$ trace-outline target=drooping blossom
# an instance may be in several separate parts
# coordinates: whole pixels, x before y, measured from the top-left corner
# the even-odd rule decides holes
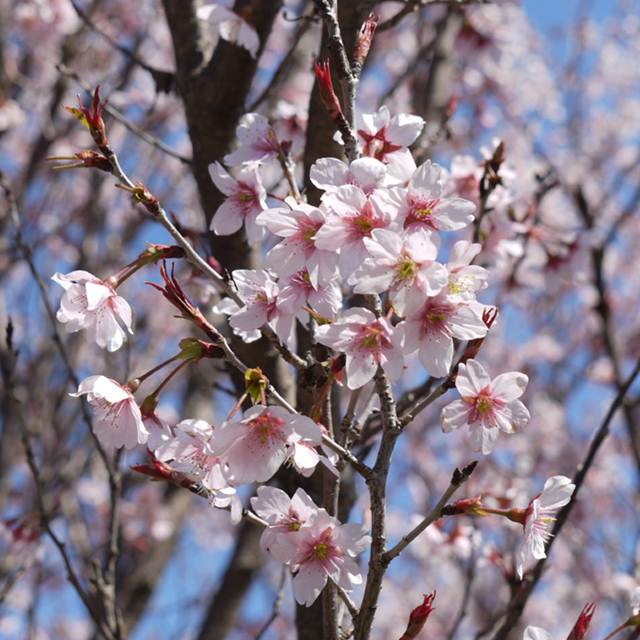
[[[447,292],[449,298],[464,301],[474,300],[478,292],[488,287],[488,272],[485,268],[471,264],[473,260],[481,251],[481,245],[477,243],[472,243],[462,240],[455,243],[446,266],[449,273]]]
[[[264,270],[235,270],[232,275],[238,290],[238,295],[246,305],[233,312],[230,319],[230,324],[235,331],[246,332],[255,331],[265,324],[269,324],[283,343],[287,343],[291,340],[294,323],[294,316],[287,314],[277,305],[279,292],[278,283]]]
[[[298,488],[291,498],[282,490],[271,486],[260,486],[257,490],[257,496],[251,498],[251,505],[254,512],[268,523],[261,536],[260,543],[263,550],[273,553],[277,559],[285,558],[289,548],[280,549],[283,536],[296,532],[309,521],[318,509],[309,496],[302,488]]]
[[[569,502],[576,486],[566,476],[554,476],[546,480],[542,493],[533,499],[527,507],[524,517],[524,536],[519,546],[516,556],[516,568],[518,576],[522,579],[524,572],[536,561],[546,557],[546,551],[545,546],[551,536],[551,531],[555,518],[556,513]]]
[[[432,231],[453,231],[461,229],[467,226],[473,221],[476,207],[473,202],[457,197],[445,196],[445,172],[442,167],[428,160],[415,170],[406,189],[396,187],[393,191],[400,201],[398,220],[410,233],[418,229],[426,229]]]
[[[390,227],[397,213],[394,205],[387,200],[386,191],[378,190],[368,197],[360,187],[346,185],[324,196],[323,204],[330,212],[325,223],[317,232],[315,238],[316,248],[337,252],[340,256],[339,263],[342,274],[347,277],[366,259],[368,253],[363,239],[369,237],[374,229]]]
[[[371,237],[363,239],[369,256],[350,278],[348,283],[353,284],[355,293],[380,293],[389,290],[392,303],[400,314],[404,313],[406,301],[410,296],[436,296],[447,283],[449,275],[446,268],[437,262],[438,245],[434,241],[435,237],[424,231],[407,236],[387,229],[377,229],[372,232]]]
[[[423,300],[416,298],[407,301],[406,320],[398,325],[395,330],[403,335],[403,349],[406,356],[418,350],[420,362],[433,377],[444,377],[448,374],[452,364],[454,351],[453,339],[470,340],[484,337],[488,329],[482,317],[484,306],[477,302],[459,303],[447,299],[446,294],[442,293],[437,296]]]
[[[356,118],[356,128],[363,155],[377,159],[387,165],[388,174],[398,182],[403,182],[409,179],[411,173],[415,168],[415,163],[408,148],[418,138],[425,124],[423,119],[418,116],[402,113],[391,116],[387,106],[381,106],[376,113],[366,114],[358,114]]]
[[[124,298],[118,295],[111,285],[86,271],[78,270],[67,274],[55,273],[51,279],[65,289],[57,315],[57,320],[65,325],[67,332],[73,333],[87,328],[92,341],[111,352],[118,350],[126,340],[126,330],[132,335],[132,313],[129,305]]]
[[[206,21],[211,25],[216,33],[224,40],[242,47],[248,51],[251,56],[255,59],[257,56],[260,44],[259,38],[254,28],[250,25],[240,16],[226,7],[214,3],[199,7],[196,14],[199,19]]]
[[[511,434],[526,426],[530,418],[529,412],[523,403],[518,399],[524,392],[528,383],[528,377],[524,374],[516,371],[503,373],[492,380],[481,364],[472,358],[465,363],[459,365],[455,383],[462,399],[454,401],[443,408],[441,415],[441,425],[445,433],[468,425],[473,448],[486,455],[491,452],[500,431],[507,434]]]
[[[366,195],[370,195],[375,189],[382,186],[386,173],[386,166],[378,160],[368,157],[359,158],[348,164],[336,158],[319,158],[310,168],[309,179],[318,188],[326,192],[333,192],[341,186],[350,185],[359,187]]]
[[[356,389],[371,381],[380,365],[392,380],[401,376],[403,365],[403,355],[399,340],[389,322],[384,318],[377,318],[368,308],[354,307],[341,313],[333,323],[316,327],[316,337],[317,341],[335,350],[346,354],[346,363],[347,385],[350,389]]]
[[[298,603],[309,606],[313,603],[326,585],[329,578],[345,590],[351,590],[354,585],[361,584],[362,576],[360,568],[354,558],[369,545],[370,539],[361,526],[353,523],[342,524],[323,509],[318,509],[308,522],[294,535],[282,537],[278,549],[296,572],[293,581],[294,596]]]
[[[147,442],[149,433],[143,422],[141,412],[130,390],[113,380],[101,375],[93,375],[83,380],[80,384],[77,392],[68,394],[74,397],[85,395],[94,412],[93,429],[100,442],[108,449],[124,447],[129,450]]]
[[[215,430],[212,441],[212,452],[227,465],[231,480],[234,485],[252,482],[264,482],[271,478],[290,454],[294,443],[301,437],[318,445],[321,441],[321,433],[319,427],[308,417],[292,413],[280,407],[257,405],[245,412],[241,419]]]
[[[216,162],[209,165],[209,171],[211,178],[215,185],[226,197],[225,201],[218,207],[211,221],[210,228],[218,235],[229,235],[238,231],[244,223],[249,244],[254,244],[262,240],[264,233],[263,228],[255,223],[259,213],[267,208],[266,193],[256,166],[240,168],[235,178],[225,170],[220,163]]]
[[[236,136],[239,142],[239,148],[224,157],[225,165],[234,166],[245,163],[262,163],[276,158],[279,152],[279,144],[277,135],[267,119],[263,116],[256,113],[248,113],[242,117],[236,131]]]
[[[288,201],[289,207],[267,209],[258,216],[258,223],[265,226],[272,233],[284,239],[268,252],[266,265],[278,273],[279,277],[286,277],[304,269],[308,272],[312,286],[317,287],[319,282],[324,283],[333,276],[336,270],[337,256],[335,252],[318,248],[315,243],[316,234],[326,221],[326,213],[320,209],[307,204]]]

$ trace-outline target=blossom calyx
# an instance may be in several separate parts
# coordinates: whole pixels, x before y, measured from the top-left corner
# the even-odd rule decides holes
[[[321,99],[331,118],[335,120],[342,117],[342,112],[339,100],[335,93],[332,81],[329,60],[321,62],[316,62],[315,67],[315,72]]]
[[[400,640],[410,640],[418,637],[418,635],[423,628],[429,616],[433,610],[433,603],[436,596],[436,592],[435,589],[432,593],[423,595],[424,599],[420,605],[413,609],[409,617],[408,626]]]
[[[109,151],[105,125],[102,116],[107,101],[100,102],[99,85],[95,88],[91,107],[84,106],[79,95],[78,97],[79,108],[73,107],[64,107],[85,125],[89,130],[94,141],[101,151]]]

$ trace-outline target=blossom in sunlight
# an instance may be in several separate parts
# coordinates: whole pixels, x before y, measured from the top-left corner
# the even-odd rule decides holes
[[[239,15],[227,8],[214,3],[202,6],[197,9],[197,18],[208,22],[222,39],[242,47],[248,51],[251,56],[256,59],[260,44],[259,38],[254,28],[250,25]]]
[[[102,348],[112,352],[118,350],[126,340],[126,332],[133,334],[131,308],[124,298],[118,295],[111,285],[86,271],[78,270],[67,274],[55,273],[51,279],[65,289],[57,315],[57,320],[65,325],[66,330],[71,333],[87,329],[92,340]]]
[[[447,292],[450,299],[458,299],[462,301],[475,299],[477,293],[487,287],[489,274],[486,268],[471,264],[473,260],[481,251],[481,245],[477,243],[472,243],[462,240],[455,243],[446,266],[449,274]]]
[[[246,305],[240,308],[235,308],[231,315],[230,324],[233,329],[242,332],[249,332],[259,329],[262,325],[267,324],[273,329],[283,343],[287,343],[291,340],[294,324],[294,316],[287,313],[277,305],[279,293],[279,286],[266,271],[258,270],[235,270],[232,275],[238,289],[238,294]]]
[[[377,188],[382,186],[386,173],[386,166],[378,160],[369,157],[359,158],[348,164],[336,158],[319,158],[310,168],[309,179],[318,188],[326,192],[333,192],[341,186],[350,185],[359,187],[365,194],[369,195]]]
[[[319,446],[321,440],[321,432],[317,424],[308,417],[292,413],[280,407],[257,405],[245,412],[240,421],[232,422],[214,431],[212,442],[212,453],[220,458],[228,468],[229,481],[235,485],[253,482],[265,482],[271,478],[292,452],[293,446],[301,437]]]
[[[348,277],[369,255],[363,240],[370,236],[374,229],[390,227],[397,211],[380,189],[368,197],[360,187],[348,185],[341,187],[325,196],[323,204],[330,212],[325,223],[316,233],[315,242],[317,248],[340,253],[339,261],[341,272]]]
[[[473,221],[476,208],[474,203],[464,198],[445,196],[445,173],[442,167],[428,160],[414,171],[407,189],[396,188],[395,193],[401,200],[398,219],[410,233],[418,229],[426,229],[432,231],[453,231],[461,229],[467,226]]]
[[[237,149],[224,157],[224,162],[230,166],[234,166],[245,163],[259,163],[269,161],[277,157],[280,148],[277,135],[267,119],[263,116],[256,113],[248,113],[242,117],[236,131],[236,137],[240,143]]]
[[[368,309],[357,307],[342,312],[335,322],[316,327],[316,337],[317,341],[335,350],[346,354],[346,363],[347,385],[350,389],[356,389],[371,381],[380,365],[392,379],[397,379],[401,374],[403,366],[403,353],[393,328],[385,318],[378,318]]]
[[[470,340],[484,337],[488,330],[482,316],[485,307],[477,302],[464,304],[449,300],[444,293],[425,300],[416,297],[407,301],[406,320],[395,328],[403,337],[403,349],[406,356],[418,350],[420,362],[434,378],[448,375],[453,361],[454,349],[453,339]]]
[[[303,310],[304,305],[308,305],[323,317],[331,318],[338,312],[342,305],[342,295],[339,278],[335,277],[324,284],[320,284],[316,287],[312,286],[311,277],[307,270],[302,270],[279,282],[280,291],[277,304],[286,314],[296,314]]]
[[[377,229],[372,232],[371,237],[364,240],[369,256],[350,278],[348,282],[354,286],[354,293],[380,293],[389,290],[391,300],[398,313],[404,314],[407,298],[414,296],[423,297],[437,295],[447,283],[449,275],[446,268],[435,260],[438,252],[438,246],[431,235],[425,231],[408,236],[386,229]]]
[[[293,581],[294,596],[298,603],[309,606],[315,601],[325,586],[329,578],[345,590],[349,590],[362,582],[362,574],[355,557],[370,544],[370,538],[364,531],[361,525],[352,523],[342,524],[323,509],[318,509],[308,522],[294,535],[283,537],[277,551],[287,558],[295,573]]]
[[[519,372],[508,372],[491,379],[482,365],[474,359],[469,359],[466,363],[459,365],[455,383],[462,399],[456,400],[444,407],[441,413],[441,424],[443,432],[449,432],[464,426],[468,426],[473,447],[484,454],[490,453],[500,431],[507,434],[511,434],[526,426],[530,418],[529,412],[523,403],[518,399],[524,392],[528,383],[528,376]]]
[[[80,384],[77,392],[69,394],[74,397],[85,395],[94,412],[93,429],[102,444],[108,448],[121,448],[132,449],[147,442],[149,433],[143,422],[141,412],[130,390],[113,380],[101,375],[94,375],[83,380]]]
[[[299,487],[291,499],[283,490],[269,486],[260,486],[257,490],[257,496],[251,498],[251,505],[254,512],[268,523],[261,536],[260,543],[263,550],[273,553],[276,558],[286,558],[289,547],[285,546],[284,550],[280,550],[282,537],[297,532],[317,512],[318,508],[304,490]]]
[[[319,282],[325,283],[336,272],[337,254],[317,247],[315,243],[316,234],[326,221],[326,213],[320,209],[303,203],[288,202],[289,206],[285,207],[268,209],[259,215],[258,223],[264,225],[272,234],[284,238],[267,254],[267,265],[278,273],[279,277],[285,277],[304,269],[308,272],[312,286],[317,287]]]
[[[522,579],[524,572],[536,561],[546,557],[545,546],[551,536],[551,531],[555,518],[556,513],[563,507],[568,504],[575,489],[575,485],[566,476],[554,476],[546,480],[542,493],[533,499],[528,506],[524,515],[524,536],[519,546],[516,556],[516,568],[518,576]]]
[[[235,178],[226,171],[220,163],[215,162],[209,165],[209,172],[212,180],[217,188],[226,196],[225,200],[217,209],[211,221],[210,228],[218,235],[229,235],[238,231],[244,223],[248,239],[250,244],[255,244],[263,238],[263,228],[256,224],[256,217],[267,208],[266,195],[257,167],[245,167],[240,169]]]

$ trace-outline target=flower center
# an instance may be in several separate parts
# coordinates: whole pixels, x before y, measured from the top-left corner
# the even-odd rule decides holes
[[[288,529],[288,530],[292,532],[296,532],[300,530],[301,526],[301,522],[294,521],[289,524]]]
[[[486,415],[492,412],[493,407],[493,403],[489,398],[485,397],[479,397],[476,402],[476,408],[477,412],[481,415]]]
[[[407,256],[404,256],[401,260],[396,267],[396,276],[398,280],[403,281],[411,280],[412,281],[415,277],[417,269],[417,264]]]
[[[327,558],[329,552],[329,548],[327,544],[323,543],[319,543],[314,546],[313,551],[314,558],[318,560],[323,561]]]
[[[253,432],[260,442],[260,443],[264,445],[271,439],[281,437],[281,426],[283,425],[283,421],[269,414],[267,415],[263,414],[249,421],[249,425],[253,428]]]

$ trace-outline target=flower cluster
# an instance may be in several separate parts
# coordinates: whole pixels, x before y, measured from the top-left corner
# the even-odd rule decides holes
[[[298,603],[309,606],[314,602],[329,580],[348,591],[362,582],[362,574],[355,559],[371,542],[361,526],[356,524],[342,524],[324,509],[318,508],[304,490],[298,489],[291,499],[283,490],[263,485],[251,500],[252,509],[268,523],[261,537],[261,546],[277,560],[289,566],[294,575],[293,584],[295,598]]]

